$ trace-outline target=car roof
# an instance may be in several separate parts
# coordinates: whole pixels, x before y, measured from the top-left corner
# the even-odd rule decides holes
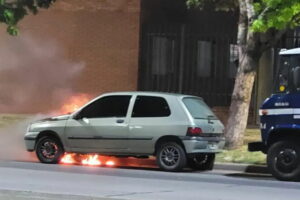
[[[282,51],[278,54],[283,55],[294,55],[299,54],[300,56],[300,48],[296,48],[292,49],[286,50],[280,50]]]
[[[125,91],[123,92],[112,92],[102,94],[104,95],[149,95],[162,96],[185,97],[194,97],[201,98],[201,97],[190,95],[181,94],[175,93],[159,92],[142,91]]]

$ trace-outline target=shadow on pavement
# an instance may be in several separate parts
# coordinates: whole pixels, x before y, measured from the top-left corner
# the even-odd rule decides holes
[[[225,176],[230,177],[247,178],[256,179],[262,179],[260,178],[267,179],[274,179],[272,175],[270,174],[266,174],[250,173],[232,173],[228,174],[225,174]]]

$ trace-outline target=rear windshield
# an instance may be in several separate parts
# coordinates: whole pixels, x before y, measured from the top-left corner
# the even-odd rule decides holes
[[[217,119],[217,118],[207,105],[206,105],[204,101],[199,98],[187,97],[183,99],[183,102],[190,113],[191,114],[193,118],[198,119]]]

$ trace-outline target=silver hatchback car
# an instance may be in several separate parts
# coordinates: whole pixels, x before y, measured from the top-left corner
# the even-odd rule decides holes
[[[82,154],[95,153],[103,155],[126,157],[137,157],[146,158],[150,156],[156,156],[157,163],[160,168],[167,171],[180,171],[188,164],[191,168],[205,170],[209,170],[213,168],[215,153],[219,152],[223,149],[225,142],[223,135],[224,126],[213,113],[200,97],[186,95],[166,93],[148,92],[119,92],[105,94],[98,97],[87,104],[73,114],[55,117],[35,122],[29,125],[25,138],[26,146],[28,151],[36,151],[36,155],[42,163],[58,163],[65,152]]]

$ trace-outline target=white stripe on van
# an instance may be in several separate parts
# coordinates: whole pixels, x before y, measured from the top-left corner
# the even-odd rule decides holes
[[[259,115],[261,116],[263,115],[263,111],[267,113],[266,115],[285,115],[300,114],[300,109],[286,108],[288,109],[260,109],[259,111]],[[297,113],[294,113],[295,110],[297,110]]]

